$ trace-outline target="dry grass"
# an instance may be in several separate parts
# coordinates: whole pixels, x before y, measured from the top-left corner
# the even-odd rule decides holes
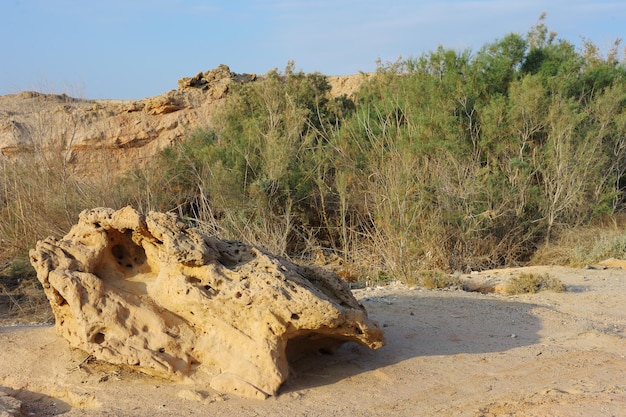
[[[617,215],[598,222],[592,225],[563,230],[558,235],[551,243],[538,249],[532,258],[531,263],[537,265],[560,265],[578,267],[595,264],[609,258],[626,259],[626,217],[622,215]]]
[[[548,274],[543,274],[523,273],[518,276],[511,279],[507,284],[505,289],[506,293],[511,295],[531,293],[535,293],[544,290],[549,290],[557,292],[561,292],[565,291],[565,287],[559,279],[551,276]]]
[[[48,323],[53,321],[53,317],[49,302],[46,297],[29,264],[18,260],[0,269],[0,325],[43,323]]]
[[[451,275],[439,270],[420,270],[417,275],[417,283],[423,287],[430,290],[437,289],[460,289],[462,286],[459,278],[455,275]]]

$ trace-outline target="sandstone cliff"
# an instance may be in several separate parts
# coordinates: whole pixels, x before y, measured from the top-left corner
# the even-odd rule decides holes
[[[45,148],[62,158],[80,175],[88,175],[91,166],[106,164],[110,171],[114,173],[140,166],[160,149],[184,136],[192,126],[210,126],[214,109],[225,96],[232,82],[248,82],[255,79],[255,75],[239,75],[231,72],[227,66],[222,65],[215,69],[192,77],[179,80],[179,88],[155,97],[129,101],[75,99],[65,95],[54,95],[28,92],[0,97],[0,153],[9,158],[14,158],[33,149]]]

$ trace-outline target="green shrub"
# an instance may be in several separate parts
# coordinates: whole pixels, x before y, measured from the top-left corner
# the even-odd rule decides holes
[[[190,219],[208,223],[213,230],[296,257],[314,253],[332,253],[352,262],[364,256],[375,264],[367,275],[375,278],[380,271],[409,282],[418,270],[469,271],[529,262],[537,248],[546,247],[563,229],[582,226],[601,216],[621,210],[624,203],[620,183],[626,152],[621,133],[626,127],[626,70],[618,65],[613,53],[599,58],[589,46],[581,56],[568,41],[553,41],[541,20],[526,37],[511,35],[485,46],[476,55],[442,48],[417,58],[379,66],[375,75],[367,79],[353,98],[332,99],[326,76],[295,71],[291,62],[283,72],[271,71],[258,81],[232,87],[222,112],[215,119],[215,130],[196,131],[187,140],[165,151],[159,163],[164,174],[157,189],[173,189],[158,207],[175,207]]]
[[[626,259],[626,234],[624,233],[625,219],[623,213],[615,216],[606,217],[601,221],[585,226],[563,230],[549,244],[541,246],[533,256],[532,260],[533,264],[551,264],[581,267],[594,264],[610,258]]]

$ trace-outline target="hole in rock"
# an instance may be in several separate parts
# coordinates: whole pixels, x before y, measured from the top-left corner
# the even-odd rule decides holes
[[[169,336],[175,339],[179,339],[180,337],[180,335],[174,332],[168,330],[167,329],[165,333]]]
[[[111,251],[114,257],[120,261],[125,259],[128,255],[126,249],[121,245],[116,245],[112,247]]]
[[[117,311],[117,317],[120,322],[125,323],[128,319],[130,316],[130,311],[129,309],[122,306],[120,306]]]
[[[241,298],[242,296],[241,292],[236,292],[235,297],[236,298]]]
[[[109,282],[121,289],[131,292],[141,294],[145,293],[145,280],[150,279],[153,275],[147,275],[153,271],[148,262],[144,248],[133,241],[133,231],[129,230],[121,231],[113,229],[106,230],[108,243],[95,263],[93,273],[101,279]]]
[[[203,296],[211,298],[219,294],[219,290],[216,290],[213,285],[206,284],[198,287],[197,288],[202,292]]]
[[[99,332],[95,334],[93,338],[93,342],[97,344],[102,344],[105,340],[105,336],[103,333]]]
[[[293,320],[297,320],[299,319],[299,315],[295,313],[291,314],[291,319]]]

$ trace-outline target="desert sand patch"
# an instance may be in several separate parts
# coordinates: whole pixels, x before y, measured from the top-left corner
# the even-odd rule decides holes
[[[305,357],[291,364],[291,378],[282,385],[277,397],[262,401],[221,394],[190,382],[171,382],[91,361],[85,353],[71,349],[52,327],[5,327],[0,330],[0,390],[21,402],[26,415],[53,416],[167,416],[172,415],[263,416],[404,416],[427,415],[450,416],[587,416],[621,416],[626,410],[626,272],[620,268],[577,269],[558,267],[531,267],[527,268],[483,272],[479,275],[514,274],[523,271],[537,271],[557,276],[565,285],[568,291],[560,293],[546,291],[527,295],[480,294],[454,290],[429,291],[400,285],[354,290],[355,295],[366,307],[371,318],[383,326],[388,344],[380,350],[373,351],[355,344],[346,344],[336,354]]]

